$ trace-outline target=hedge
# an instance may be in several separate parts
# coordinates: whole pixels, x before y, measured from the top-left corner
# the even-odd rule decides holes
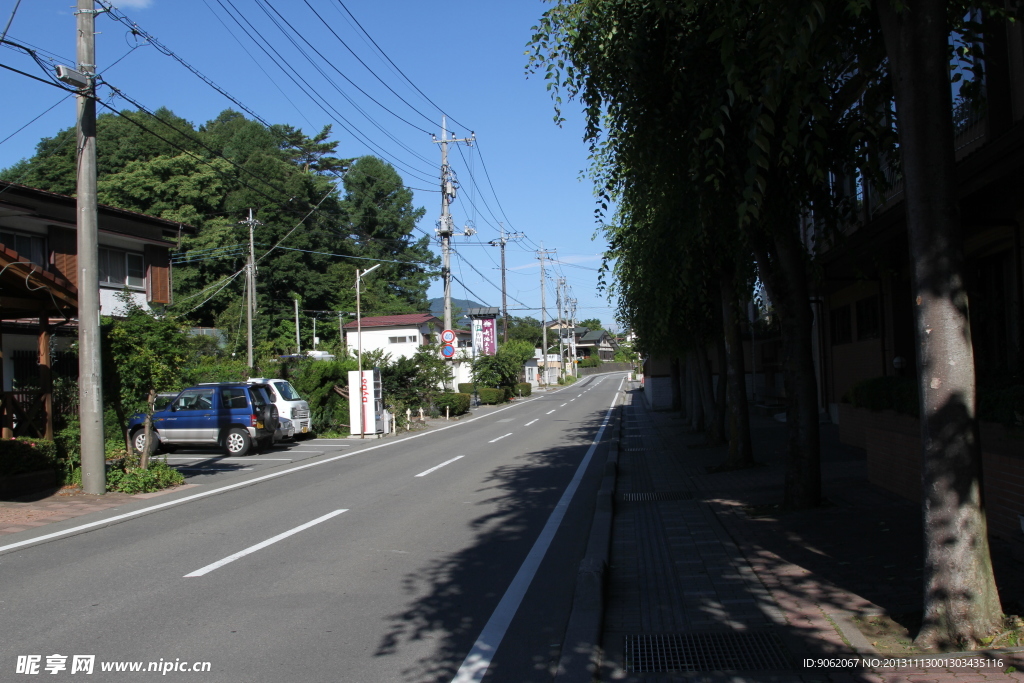
[[[476,392],[476,385],[473,383],[459,383],[457,386],[458,392],[466,394],[472,394]]]
[[[471,398],[471,394],[467,393],[443,393],[434,397],[434,405],[442,416],[445,414],[445,408],[449,408],[449,414],[453,416],[460,415],[466,413],[470,406]]]
[[[0,476],[11,476],[24,473],[57,468],[58,454],[56,444],[52,441],[26,437],[19,437],[0,441]]]
[[[530,396],[532,392],[532,385],[527,382],[523,383],[520,383],[515,386],[516,394],[525,397]]]
[[[505,388],[494,388],[480,387],[478,390],[480,402],[484,404],[496,404],[504,402],[505,398]]]

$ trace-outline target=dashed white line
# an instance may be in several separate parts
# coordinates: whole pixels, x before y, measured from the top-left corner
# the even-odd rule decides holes
[[[490,441],[487,443],[494,443],[498,441],[511,435],[512,435],[512,433],[508,433],[504,435]]]
[[[553,410],[547,412],[546,414],[549,415],[555,412],[554,408]]]
[[[185,575],[183,578],[198,577],[206,574],[238,559],[286,538],[347,511],[347,509],[339,509],[266,540],[195,571]]]
[[[562,403],[564,404],[560,404],[562,405],[558,407],[563,407],[567,405],[567,403]]]
[[[524,426],[529,426],[533,424],[539,420],[539,418],[533,420],[532,421],[525,424]]]
[[[437,470],[462,458],[466,456],[460,455],[433,467],[418,474],[414,477],[422,477],[427,475]]]

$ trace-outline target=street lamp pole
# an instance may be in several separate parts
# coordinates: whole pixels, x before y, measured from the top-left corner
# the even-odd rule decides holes
[[[357,346],[358,368],[358,384],[360,396],[360,439],[365,438],[365,409],[366,399],[362,369],[361,319],[361,278],[381,265],[379,263],[363,271],[357,269],[355,283],[356,288],[357,308],[356,314],[357,320]]]

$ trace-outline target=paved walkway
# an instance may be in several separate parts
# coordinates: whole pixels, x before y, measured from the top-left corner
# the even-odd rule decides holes
[[[603,636],[604,664],[599,677],[605,681],[885,681],[1024,681],[1021,671],[1005,673],[1012,666],[1024,671],[1024,652],[1004,653],[1002,666],[972,669],[855,667],[816,669],[802,667],[802,660],[857,655],[879,657],[877,648],[856,628],[855,619],[919,612],[921,589],[920,514],[917,506],[867,483],[864,452],[839,444],[836,427],[823,425],[823,480],[827,506],[808,512],[779,512],[786,447],[786,426],[766,417],[752,418],[755,457],[763,465],[749,470],[709,473],[707,468],[725,460],[726,448],[702,448],[703,436],[688,431],[676,414],[650,411],[639,391],[629,391],[625,402]],[[1024,568],[998,552],[994,554],[1004,609],[1020,613]],[[737,673],[700,673],[719,670]]]

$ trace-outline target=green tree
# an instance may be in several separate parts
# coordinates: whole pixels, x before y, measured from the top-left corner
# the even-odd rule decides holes
[[[148,466],[148,458],[153,448],[152,417],[156,393],[178,387],[180,370],[187,360],[190,343],[184,323],[170,316],[159,316],[139,306],[127,291],[120,298],[122,317],[106,319],[104,325],[104,402],[113,408],[119,420],[122,434],[126,434],[128,417],[138,412],[146,412],[146,445],[140,465],[145,470]]]

